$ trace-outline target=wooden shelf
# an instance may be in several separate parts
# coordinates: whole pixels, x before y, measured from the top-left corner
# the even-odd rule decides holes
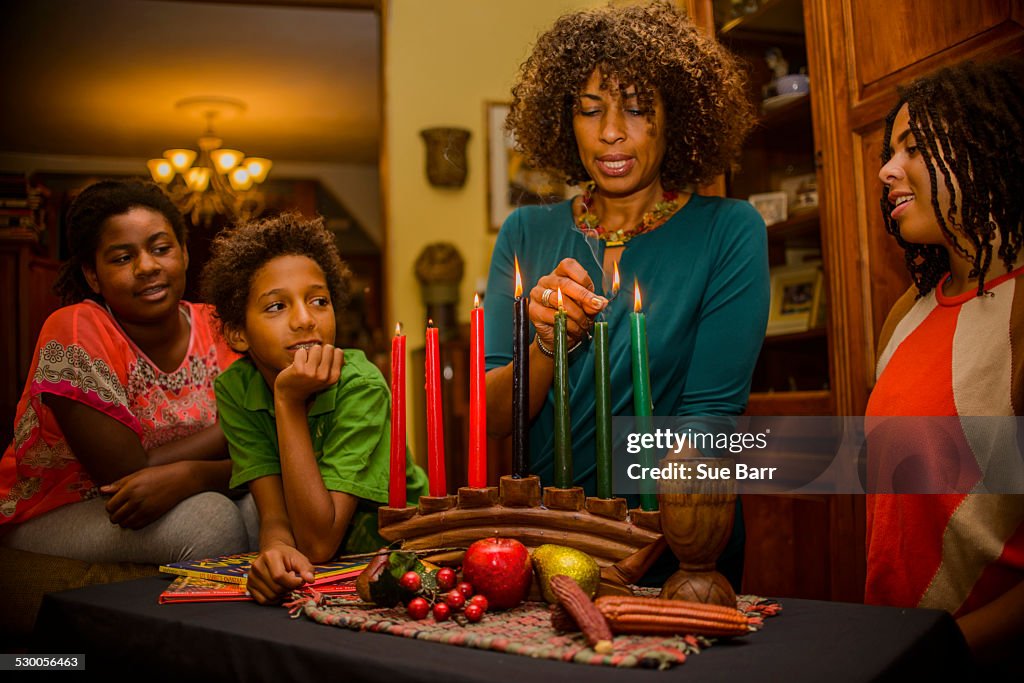
[[[827,390],[811,391],[771,392],[766,393],[758,392],[751,392],[745,415],[769,416],[790,415],[832,415],[832,399],[831,392]]]
[[[741,34],[757,33],[790,34],[802,35],[804,31],[802,4],[801,0],[761,0],[757,10],[726,22],[718,31],[719,37],[741,38]]]
[[[758,123],[759,128],[763,130],[770,130],[797,122],[804,122],[809,129],[811,125],[810,97],[806,93],[803,97],[796,98],[773,110],[762,113]]]
[[[785,240],[817,233],[819,227],[820,209],[816,208],[804,209],[796,212],[785,221],[773,224],[767,227],[768,236],[769,240]]]
[[[791,333],[766,336],[764,343],[771,344],[793,342],[826,337],[826,327],[820,327],[813,329]]]

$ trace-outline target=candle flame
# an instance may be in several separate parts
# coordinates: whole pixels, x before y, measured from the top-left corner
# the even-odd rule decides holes
[[[395,336],[400,336],[402,333],[402,323],[400,322],[396,322],[395,331]]]
[[[432,319],[433,318],[428,318],[427,325],[428,328],[434,327],[434,323]]]
[[[522,296],[523,288],[521,275],[517,256],[514,257],[515,269],[515,297],[518,298]]]
[[[635,278],[634,283],[634,312],[640,312],[642,308],[641,294],[639,288],[638,283]]]
[[[474,293],[474,308],[479,308],[480,300],[479,295],[478,293]]]
[[[618,294],[620,287],[620,275],[617,263],[617,260],[613,264],[613,274],[612,291],[614,297]]]
[[[560,287],[559,287],[557,291],[558,308],[560,309],[563,308],[563,298],[562,293]]]

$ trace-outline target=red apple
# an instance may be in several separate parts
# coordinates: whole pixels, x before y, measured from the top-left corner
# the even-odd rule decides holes
[[[516,606],[526,599],[532,583],[532,566],[528,549],[519,541],[509,538],[485,538],[477,541],[470,545],[465,554],[463,561],[463,575],[465,580],[471,583],[477,594],[485,596],[491,609],[508,609]]]

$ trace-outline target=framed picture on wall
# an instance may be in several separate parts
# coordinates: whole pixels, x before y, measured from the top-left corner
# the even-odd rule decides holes
[[[506,102],[486,102],[485,107],[485,125],[487,150],[488,226],[490,231],[497,232],[507,217],[517,207],[522,205],[555,203],[569,196],[570,188],[555,175],[549,172],[526,165],[521,154],[514,149],[514,138],[504,130],[504,122],[511,105]]]
[[[771,268],[770,310],[766,336],[803,332],[823,322],[823,284],[820,264],[815,263],[797,266],[784,266]]]

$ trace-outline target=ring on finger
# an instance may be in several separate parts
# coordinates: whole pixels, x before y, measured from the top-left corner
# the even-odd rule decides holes
[[[547,307],[551,307],[550,300],[551,295],[553,294],[554,290],[550,288],[546,288],[543,292],[540,299],[542,304]]]

